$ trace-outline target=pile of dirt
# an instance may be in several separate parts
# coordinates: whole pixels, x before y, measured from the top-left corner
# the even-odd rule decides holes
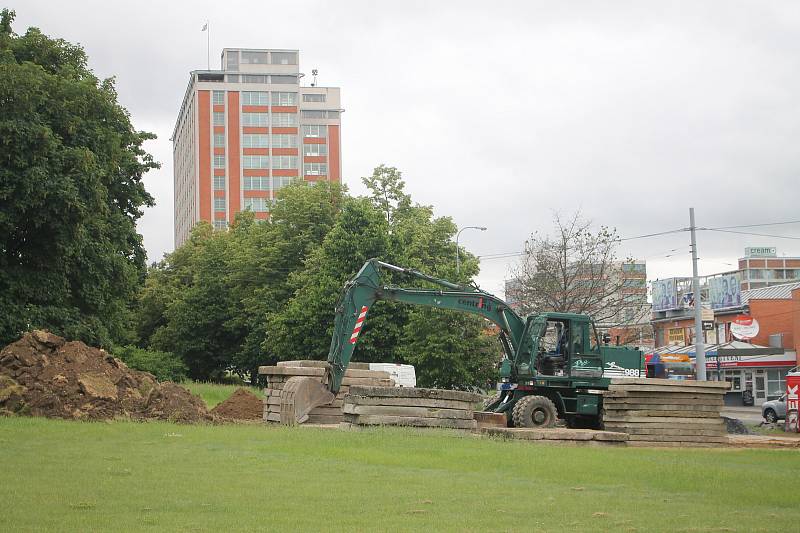
[[[79,341],[68,342],[62,338],[44,331],[37,330],[26,334],[19,340],[5,347],[0,353],[0,414],[26,414],[51,418],[105,420],[120,417],[138,420],[152,419],[185,422],[212,421],[213,417],[207,410],[202,400],[175,383],[159,383],[152,374],[128,368],[123,362],[107,354],[104,350],[90,347]]]
[[[211,413],[222,418],[238,420],[261,420],[263,417],[264,406],[263,401],[255,394],[243,388],[238,388],[232,396],[212,409]]]

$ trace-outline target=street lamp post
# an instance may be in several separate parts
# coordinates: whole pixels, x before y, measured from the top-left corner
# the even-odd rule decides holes
[[[463,228],[457,232],[456,241],[456,274],[458,275],[460,271],[460,265],[459,248],[458,244],[459,238],[461,232],[467,229],[476,229],[482,231],[486,231],[487,227],[473,226],[468,226]]]

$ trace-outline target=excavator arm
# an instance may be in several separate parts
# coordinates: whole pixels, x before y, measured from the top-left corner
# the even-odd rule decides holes
[[[296,377],[289,380],[284,390],[282,404],[282,422],[290,424],[303,422],[313,407],[332,402],[338,392],[369,311],[377,300],[397,301],[405,303],[460,311],[482,316],[497,325],[501,331],[501,341],[508,358],[519,348],[526,322],[510,308],[506,302],[474,286],[464,286],[429,276],[420,272],[371,259],[365,263],[356,275],[345,284],[336,306],[333,337],[331,341],[325,378],[322,383],[313,379]],[[404,288],[384,284],[380,270],[388,270],[408,278],[437,285],[442,289]]]

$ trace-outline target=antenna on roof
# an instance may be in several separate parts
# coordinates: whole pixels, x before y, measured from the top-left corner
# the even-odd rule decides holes
[[[315,87],[317,85],[317,81],[318,69],[312,69],[313,80],[311,84],[312,87]]]

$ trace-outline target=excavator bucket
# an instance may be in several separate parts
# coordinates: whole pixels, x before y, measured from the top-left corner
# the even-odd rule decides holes
[[[301,376],[295,376],[287,380],[281,393],[281,401],[280,422],[284,425],[293,425],[300,424],[308,420],[310,411],[316,407],[332,403],[336,397],[318,378]]]

